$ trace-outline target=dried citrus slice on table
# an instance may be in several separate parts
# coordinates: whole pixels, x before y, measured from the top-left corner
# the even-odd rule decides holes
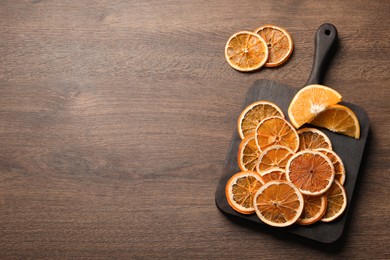
[[[345,211],[347,204],[347,196],[344,188],[336,179],[326,194],[327,200],[327,208],[325,214],[321,220],[321,221],[325,222],[329,222],[332,221],[337,218]]]
[[[304,150],[308,149],[310,150],[317,149],[321,148],[332,149],[332,145],[330,139],[321,131],[317,129],[313,128],[304,128],[297,131],[300,141],[300,146],[299,150]]]
[[[260,220],[269,225],[277,227],[283,227],[291,225],[296,222],[303,210],[304,204],[303,196],[294,184],[284,181],[270,181],[262,186],[254,196],[254,203],[255,211]]]
[[[330,159],[333,164],[335,172],[335,180],[339,181],[341,183],[340,184],[344,185],[346,176],[345,168],[342,160],[341,159],[335,152],[328,149],[321,148],[316,150],[324,154]]]
[[[255,133],[256,139],[256,143],[261,151],[263,151],[267,148],[274,145],[280,145],[285,146],[289,148],[294,152],[298,151],[299,145],[299,138],[297,132],[292,125],[283,118],[275,116],[264,119],[260,122],[257,127]]]
[[[276,167],[281,168],[285,168],[289,159],[294,153],[291,149],[285,146],[278,145],[274,145],[274,146],[269,147],[266,149],[261,153],[256,166],[256,170],[259,174],[260,173],[265,170]]]
[[[275,67],[281,65],[286,62],[291,55],[293,51],[293,43],[292,39],[290,35],[287,31],[282,28],[272,25],[265,25],[255,30],[255,32],[261,36],[265,41],[267,45],[269,53],[267,61],[265,65],[267,67]]]
[[[255,171],[256,166],[260,155],[260,152],[256,144],[255,138],[255,134],[253,133],[245,137],[241,142],[239,146],[237,159],[239,167],[242,171],[250,170]]]
[[[287,164],[286,169],[286,174],[287,180],[295,184],[304,195],[309,195],[313,196],[320,195],[324,193],[329,189],[333,182],[335,173],[333,164],[328,157],[320,152],[308,150],[306,150],[297,153],[290,158]]]
[[[249,134],[254,132],[258,124],[264,119],[273,116],[278,116],[284,118],[284,115],[281,109],[275,104],[271,102],[262,100],[263,101],[258,101],[251,104],[246,107],[241,113],[238,119],[238,132],[241,138],[242,139]]]
[[[246,31],[242,31],[232,35],[228,40],[225,47],[225,57],[230,66],[239,71],[252,71],[258,69],[263,66],[266,62],[268,57],[268,49],[266,44],[264,40],[259,35],[252,32]]]
[[[339,133],[359,139],[360,137],[360,125],[358,119],[355,114],[351,109],[347,107],[342,105],[337,104],[327,108],[326,110],[322,112],[313,119],[310,124],[320,127],[322,127],[334,132]]]
[[[298,224],[305,225],[309,225],[314,223],[320,220],[324,215],[326,211],[327,205],[327,200],[325,195],[315,196],[309,196],[305,195],[303,196],[304,200],[304,206],[303,211],[300,217],[297,221]]]
[[[231,177],[227,183],[225,190],[227,200],[229,204],[234,210],[243,214],[250,214],[254,213],[253,199],[255,194],[263,184],[263,182],[260,177],[256,172],[250,171],[244,171],[235,174]]]
[[[309,85],[299,90],[292,100],[289,106],[288,111],[288,115],[292,124],[297,128],[298,128],[304,124],[309,122],[312,120],[323,111],[329,107],[336,104],[341,101],[342,97],[338,92],[331,88],[322,85],[312,84],[314,85]]]
[[[286,180],[285,170],[281,168],[272,168],[268,169],[259,173],[261,178],[265,184],[266,183],[272,181],[286,181],[287,179]]]

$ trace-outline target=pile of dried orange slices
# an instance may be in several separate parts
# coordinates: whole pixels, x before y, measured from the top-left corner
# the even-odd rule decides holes
[[[274,25],[265,25],[258,28],[254,31],[241,31],[234,34],[227,41],[225,48],[225,57],[230,66],[239,71],[251,71],[259,69],[263,66],[268,67],[274,67],[279,66],[285,63],[291,55],[293,51],[293,42],[289,33],[284,29]]]
[[[341,95],[332,89],[321,85],[312,85],[304,88],[296,94],[289,106],[288,113],[291,123],[287,121],[281,109],[274,103],[267,101],[260,101],[252,103],[243,110],[238,119],[238,133],[242,139],[238,151],[238,165],[241,171],[231,177],[226,186],[226,195],[229,205],[235,210],[243,214],[256,214],[262,222],[272,226],[283,227],[296,223],[302,225],[310,225],[318,221],[329,222],[340,216],[346,208],[347,202],[346,192],[343,186],[346,178],[346,174],[343,162],[333,149],[331,141],[323,132],[316,128],[307,127],[296,129],[308,123],[359,139],[360,132],[359,123],[354,113],[347,107],[337,104],[341,99]]]

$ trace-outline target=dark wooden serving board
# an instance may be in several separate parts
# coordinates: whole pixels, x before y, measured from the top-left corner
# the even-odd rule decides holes
[[[302,236],[317,241],[325,243],[332,243],[338,240],[342,235],[347,218],[362,158],[369,129],[369,122],[367,113],[359,106],[345,102],[340,103],[347,106],[353,110],[360,121],[361,135],[359,140],[349,137],[331,132],[323,129],[323,132],[328,136],[332,143],[333,149],[340,157],[343,161],[346,171],[346,180],[344,186],[346,190],[348,202],[347,207],[343,215],[334,221],[329,223],[318,222],[312,225],[306,226],[295,225],[285,228],[274,228],[267,226],[267,230],[283,231]],[[237,162],[237,152],[241,139],[236,129],[233,135],[224,166],[223,173],[218,184],[215,200],[218,207],[223,213],[247,220],[255,225],[262,226],[266,226],[255,214],[249,215],[243,215],[233,210],[229,205],[226,199],[225,192],[225,187],[227,182],[231,176],[240,171]],[[288,119],[287,109],[293,97],[299,90],[299,88],[290,87],[287,85],[273,81],[263,79],[255,81],[248,91],[246,95],[242,109],[254,102],[260,100],[267,100],[275,103],[281,108]],[[315,54],[312,71],[306,85],[321,82],[324,73],[337,41],[337,30],[332,24],[324,24],[316,31]]]

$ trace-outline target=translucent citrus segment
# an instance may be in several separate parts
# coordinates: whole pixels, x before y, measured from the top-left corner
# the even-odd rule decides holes
[[[287,180],[291,182],[296,185],[303,194],[313,196],[320,195],[326,192],[330,187],[334,179],[335,174],[333,165],[329,158],[323,154],[316,151],[306,150],[297,153],[291,157],[287,164],[286,169],[286,174]]]
[[[285,168],[289,159],[294,153],[291,149],[285,146],[278,145],[274,145],[274,146],[269,147],[266,149],[261,153],[256,166],[256,171],[259,173],[268,169],[277,167],[280,168]]]
[[[302,125],[311,121],[318,115],[323,111],[329,107],[336,104],[341,101],[342,97],[338,92],[331,88],[322,85],[312,84],[314,85],[309,85],[299,90],[292,100],[289,106],[288,111],[288,115],[292,124],[297,128],[301,127]]]
[[[291,225],[296,222],[303,210],[304,202],[302,194],[299,191],[293,184],[285,181],[270,181],[262,186],[258,191],[254,197],[254,203],[255,211],[260,220],[269,225],[277,227],[283,227]]]
[[[256,138],[256,142],[260,150],[263,151],[267,148],[274,145],[278,145],[285,146],[289,148],[294,152],[298,151],[299,145],[299,138],[297,132],[292,125],[283,118],[275,116],[264,119],[261,121],[257,127],[255,132]]]
[[[231,177],[227,183],[225,190],[227,200],[229,204],[234,210],[243,214],[250,214],[254,213],[253,199],[255,194],[258,190],[263,184],[263,182],[260,177],[256,172],[250,171],[246,171],[237,173]]]
[[[320,220],[324,215],[326,211],[327,205],[327,200],[325,195],[315,196],[309,196],[305,195],[303,196],[304,200],[304,206],[303,211],[300,217],[297,221],[298,224],[305,225],[309,225],[314,223]]]
[[[241,170],[244,171],[250,170],[255,171],[256,166],[260,155],[260,152],[256,144],[255,138],[255,134],[253,133],[245,137],[241,142],[239,146],[237,159],[238,161],[238,165]]]
[[[327,108],[326,110],[322,112],[313,119],[310,123],[311,124],[316,126],[325,128],[331,131],[342,134],[359,139],[360,137],[360,125],[358,119],[355,114],[351,109],[347,107],[342,105],[337,104]]]
[[[326,155],[331,161],[334,167],[335,173],[335,180],[339,181],[341,183],[340,184],[344,185],[346,176],[345,168],[342,160],[334,151],[327,149],[325,149],[321,148],[316,150]]]
[[[265,42],[259,35],[252,32],[246,31],[242,31],[232,35],[228,40],[225,47],[225,57],[230,66],[239,71],[252,71],[258,69],[263,66],[266,62],[268,57],[268,50],[267,46]]]
[[[290,35],[287,31],[282,28],[278,27],[274,25],[265,25],[255,30],[255,32],[261,36],[265,41],[268,47],[269,54],[268,59],[265,65],[267,67],[273,67],[281,65],[286,62],[291,55],[293,51],[293,43],[292,39]]]
[[[299,136],[300,144],[299,150],[301,150],[299,151],[310,149],[308,150],[313,150],[321,148],[332,149],[332,145],[330,139],[321,131],[317,129],[313,128],[304,128],[297,131]]]
[[[281,168],[272,168],[268,169],[259,173],[261,178],[265,184],[266,183],[272,181],[286,181],[287,179],[286,180],[285,170]]]
[[[345,211],[347,204],[347,196],[344,187],[336,180],[335,180],[330,188],[327,192],[326,194],[327,200],[327,208],[325,214],[321,220],[321,221],[325,222],[329,222],[334,220],[340,216]]]
[[[284,115],[281,109],[275,104],[271,102],[261,100],[263,101],[258,101],[253,103],[249,105],[243,110],[238,119],[238,132],[241,138],[242,139],[251,133],[254,133],[257,126],[263,119],[273,116],[278,116],[284,118]]]

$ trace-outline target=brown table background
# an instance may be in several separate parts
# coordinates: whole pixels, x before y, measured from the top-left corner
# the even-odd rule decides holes
[[[0,4],[0,258],[71,258],[75,257],[166,258],[294,258],[346,257],[353,258],[390,258],[389,219],[390,148],[389,61],[390,56],[389,1],[267,1],[76,1],[2,0]],[[299,87],[306,82],[312,62],[314,33],[320,24],[331,21],[338,29],[340,41],[338,50],[325,79],[326,84],[338,90],[346,101],[360,105],[369,113],[371,128],[352,208],[351,217],[342,239],[336,244],[324,246],[296,237],[276,235],[227,218],[215,207],[214,196],[226,154],[247,89],[257,79],[266,78]],[[224,47],[229,35],[241,30],[251,30],[267,22],[281,26],[290,32],[295,43],[295,51],[289,62],[280,68],[262,70],[251,74],[240,73],[229,67],[224,58]]]

